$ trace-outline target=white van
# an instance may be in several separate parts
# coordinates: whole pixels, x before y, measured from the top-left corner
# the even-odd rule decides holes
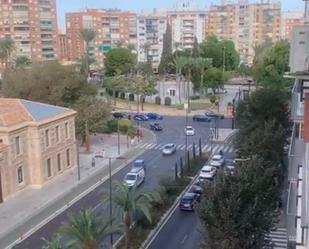
[[[124,179],[124,183],[129,187],[133,187],[133,186],[137,187],[141,184],[142,184],[145,179],[145,172],[143,168],[132,168],[130,172],[127,173]]]

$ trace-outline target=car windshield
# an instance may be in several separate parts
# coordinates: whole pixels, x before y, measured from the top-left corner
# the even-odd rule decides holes
[[[168,149],[170,149],[174,147],[173,145],[167,145],[163,148]]]
[[[191,127],[188,127],[185,129],[189,131],[192,130],[194,129]]]
[[[211,160],[214,161],[220,161],[221,159],[222,158],[217,158],[215,157]]]
[[[143,162],[141,161],[137,161],[139,162],[134,162],[134,167],[143,167]]]
[[[125,179],[128,180],[136,180],[136,175],[131,174],[127,174]]]
[[[202,171],[201,169],[202,173],[207,173],[211,172],[211,169],[202,169]]]
[[[185,196],[182,198],[182,202],[186,203],[190,203],[191,202],[193,198],[190,196]]]

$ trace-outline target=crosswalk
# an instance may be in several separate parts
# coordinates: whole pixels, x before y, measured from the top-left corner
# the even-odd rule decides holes
[[[271,248],[274,249],[287,249],[288,241],[287,236],[287,232],[286,228],[280,227],[275,227],[266,238],[270,245],[269,247],[265,247],[265,249]]]
[[[202,152],[208,152],[212,150],[214,152],[222,150],[224,154],[225,153],[229,153],[233,152],[233,148],[231,145],[220,143],[216,143],[210,144],[212,143],[208,143],[206,144],[202,144]],[[136,148],[144,149],[149,150],[162,150],[166,144],[150,143],[141,143],[136,145]],[[184,144],[176,144],[176,150],[186,150],[186,145]],[[190,144],[187,146],[187,150],[192,151],[193,149],[193,144]],[[197,144],[195,144],[195,150],[198,151],[199,149],[199,145]]]

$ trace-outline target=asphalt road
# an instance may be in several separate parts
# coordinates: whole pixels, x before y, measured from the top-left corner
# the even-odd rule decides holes
[[[44,242],[42,238],[49,240],[52,239],[53,235],[58,232],[61,227],[66,223],[68,214],[77,212],[83,208],[90,208],[98,212],[102,211],[107,203],[103,203],[104,196],[107,195],[108,181],[103,183],[87,195],[71,206],[67,209],[19,244],[14,247],[16,249],[41,249]],[[153,190],[158,186],[158,182],[161,176],[174,175],[173,169],[176,161],[179,161],[179,157],[184,155],[184,150],[178,151],[173,155],[169,156],[163,156],[161,152],[157,149],[150,149],[140,156],[140,159],[144,159],[147,167],[145,183],[139,188],[142,190]],[[185,124],[185,117],[171,117],[169,116],[160,121],[163,128],[163,132],[157,132],[157,143],[174,143],[176,144],[185,142],[184,128]],[[196,135],[188,138],[188,146],[194,142],[198,145],[198,139],[201,138],[203,144],[207,143],[209,138],[209,123],[199,122],[194,122],[189,117],[188,124],[193,126],[196,131]],[[130,170],[131,166],[129,164],[113,176],[113,181],[122,181],[126,173]],[[218,122],[218,127],[223,128],[231,128],[231,120],[224,119]],[[190,214],[178,214],[194,220],[194,215]],[[142,126],[149,126],[149,121],[145,122],[140,122]],[[161,247],[164,248],[178,248],[176,247]],[[173,235],[174,237],[175,232],[174,230]],[[193,237],[191,236],[188,241]]]

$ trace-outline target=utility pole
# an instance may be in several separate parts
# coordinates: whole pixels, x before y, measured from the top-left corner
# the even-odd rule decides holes
[[[78,140],[76,140],[76,159],[77,165],[78,181],[82,180],[81,179],[81,173],[80,168],[79,153],[79,147]]]
[[[109,198],[110,208],[109,206],[110,210],[109,209],[110,213],[110,227],[112,228],[113,223],[112,220],[113,216],[112,205],[112,181],[111,166],[111,162],[112,158],[110,156],[109,158]],[[112,249],[113,247],[113,235],[111,232],[110,237],[110,243]]]
[[[119,117],[117,120],[117,129],[118,143],[118,154],[119,156],[121,152],[120,151],[120,137],[119,122]]]

